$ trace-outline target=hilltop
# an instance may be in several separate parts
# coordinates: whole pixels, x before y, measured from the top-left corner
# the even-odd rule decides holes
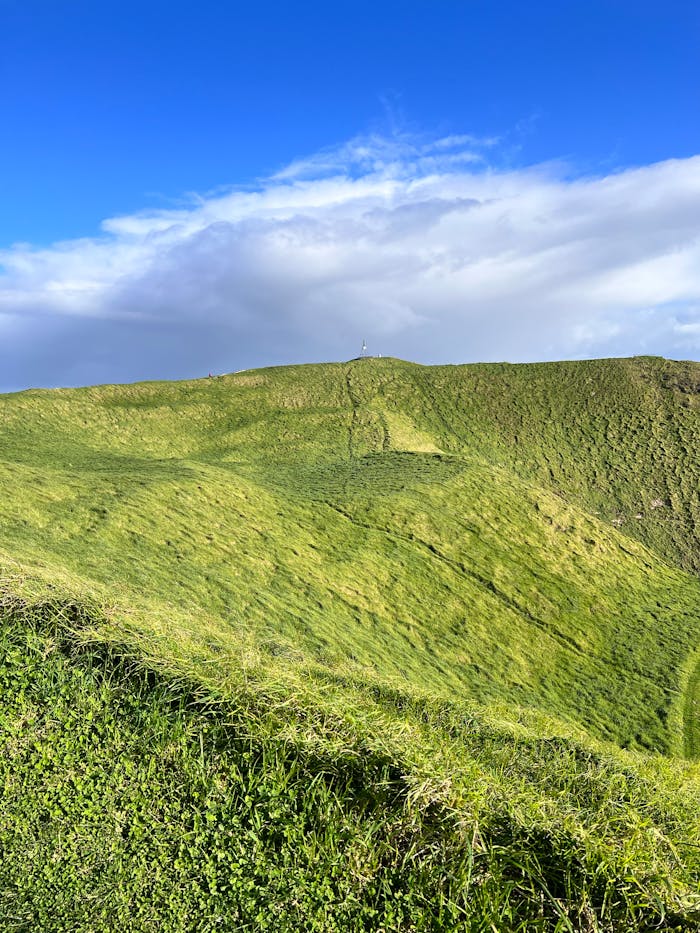
[[[147,928],[167,917],[173,929],[457,929],[594,929],[698,928],[700,756],[700,365],[650,358],[522,365],[420,366],[387,357],[345,363],[272,368],[189,382],[30,391],[0,397],[1,590],[6,660],[0,674],[5,699],[2,843],[11,857],[0,871],[3,905],[20,930],[63,909],[69,929]],[[96,898],[105,904],[104,917],[89,912]]]

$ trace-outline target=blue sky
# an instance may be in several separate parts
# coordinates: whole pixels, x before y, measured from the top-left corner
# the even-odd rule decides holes
[[[346,356],[364,335],[375,348],[427,362],[653,353],[697,358],[700,354],[700,286],[693,271],[700,228],[697,155],[700,151],[700,5],[694,2],[486,2],[383,2],[227,3],[0,0],[0,388],[190,375],[206,370]]]

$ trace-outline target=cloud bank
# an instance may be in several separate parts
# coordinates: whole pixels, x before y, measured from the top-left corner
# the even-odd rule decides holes
[[[21,243],[0,251],[0,389],[192,376],[265,364],[353,357],[366,337],[369,351],[427,362],[518,361],[654,353],[680,358],[698,358],[700,349],[700,155],[593,177],[573,177],[565,166],[552,164],[519,169],[492,166],[499,142],[462,135],[424,141],[411,137],[362,137],[294,163],[250,189],[233,189],[191,198],[184,207],[107,219],[98,236],[57,243],[45,249]]]

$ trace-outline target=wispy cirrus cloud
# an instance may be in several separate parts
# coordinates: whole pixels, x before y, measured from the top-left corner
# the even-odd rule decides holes
[[[353,356],[363,336],[374,351],[426,361],[519,360],[646,353],[698,357],[700,348],[700,157],[668,161],[600,176],[577,177],[556,163],[521,169],[497,167],[499,141],[463,135],[429,139],[402,134],[389,137],[365,136],[295,162],[250,189],[232,189],[194,198],[183,207],[106,219],[99,235],[38,249],[23,243],[0,252],[0,381],[5,389],[24,386],[185,376],[267,363]]]
[[[484,152],[498,143],[497,137],[482,138],[465,134],[445,136],[431,139],[423,139],[412,134],[396,132],[389,136],[377,134],[356,137],[339,146],[330,147],[303,159],[296,160],[276,173],[272,178],[277,181],[304,178],[317,179],[322,176],[342,174],[345,178],[382,172],[395,177],[406,178],[424,175],[428,171],[447,171],[451,166],[485,162]]]

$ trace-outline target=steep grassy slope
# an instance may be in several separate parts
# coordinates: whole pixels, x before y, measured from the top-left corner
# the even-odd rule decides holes
[[[77,609],[54,598],[34,603],[5,597],[0,632],[0,843],[0,912],[2,930],[256,931],[605,930],[697,929],[700,918],[697,796],[700,788],[696,769],[658,758],[647,759],[601,747],[543,717],[524,718],[505,708],[479,711],[404,694],[343,690],[320,698],[300,684],[275,698],[268,682],[227,687],[226,696],[202,689],[201,671],[192,678],[152,673],[114,644],[81,641],[65,624]]]
[[[275,652],[292,652],[330,672],[409,681],[433,691],[483,700],[501,697],[563,715],[620,744],[678,750],[685,662],[698,643],[698,582],[664,564],[664,556],[692,568],[698,551],[693,533],[698,495],[698,409],[681,404],[667,384],[671,364],[642,360],[518,367],[424,368],[389,360],[365,360],[350,364],[264,371],[187,384],[110,387],[55,393],[26,393],[6,398],[3,407],[3,486],[9,493],[0,504],[4,545],[15,557],[46,557],[92,581],[129,587],[128,602],[143,596],[214,615],[236,630],[252,632]],[[602,403],[580,402],[580,386],[597,385]],[[620,525],[632,506],[644,518]],[[619,444],[623,424],[635,447]],[[646,550],[629,538],[628,530],[656,550]],[[659,376],[650,390],[649,371]]]
[[[437,410],[450,418],[450,426],[461,442],[536,482],[547,485],[688,569],[700,571],[700,478],[698,474],[698,445],[700,441],[700,365],[650,358],[518,366],[460,367],[437,371],[429,381],[431,397]]]
[[[645,359],[527,366],[420,367],[391,359],[265,370],[194,382],[22,393],[0,398],[0,527],[6,559],[5,613],[18,662],[3,683],[30,704],[3,725],[41,722],[41,703],[60,706],[74,689],[107,720],[94,743],[95,763],[115,754],[116,730],[134,727],[134,743],[150,741],[148,722],[115,724],[95,676],[113,678],[133,709],[146,703],[143,682],[106,657],[129,655],[168,676],[184,676],[248,725],[256,761],[273,754],[276,788],[292,773],[285,805],[307,814],[289,819],[289,852],[299,851],[299,890],[268,892],[269,904],[301,903],[322,929],[329,923],[311,879],[334,878],[325,898],[354,905],[339,928],[411,929],[446,929],[469,918],[472,928],[640,929],[672,912],[679,928],[695,929],[688,895],[698,881],[697,767],[605,750],[596,743],[697,757],[700,609],[699,496],[700,366]],[[222,739],[213,750],[194,742],[203,711],[178,701],[185,728],[156,690],[150,702],[166,736],[173,727],[178,793],[198,795],[233,771],[254,784],[263,779],[241,762],[245,750]],[[235,882],[222,901],[199,892],[192,902],[255,919]],[[51,728],[47,738],[16,745],[15,766],[36,776],[35,743],[51,750],[63,739]],[[260,851],[265,868],[225,869],[243,887],[267,872],[280,848],[273,833]],[[377,840],[388,831],[374,786],[392,788],[397,824],[385,852]],[[360,845],[373,866],[330,870],[342,847]],[[183,884],[171,858],[163,855],[156,910],[165,910],[165,889]],[[329,772],[340,776],[317,796],[303,797],[301,785]],[[344,829],[359,798],[370,800],[351,842]],[[131,857],[116,839],[108,870],[124,872]],[[5,837],[28,818],[12,795]],[[330,836],[306,850],[302,838],[326,819]],[[379,754],[382,764],[358,777],[348,762]],[[16,929],[43,904],[25,898]],[[152,882],[130,874],[138,904]],[[74,827],[81,790],[69,803],[64,820]],[[170,817],[175,835],[185,819],[182,800]],[[276,824],[268,801],[259,813],[267,827]],[[215,820],[226,828],[240,801]],[[24,689],[17,671],[27,668],[33,687]],[[95,769],[85,786],[99,796]],[[54,845],[55,813],[45,830]],[[86,844],[100,846],[98,826]]]

